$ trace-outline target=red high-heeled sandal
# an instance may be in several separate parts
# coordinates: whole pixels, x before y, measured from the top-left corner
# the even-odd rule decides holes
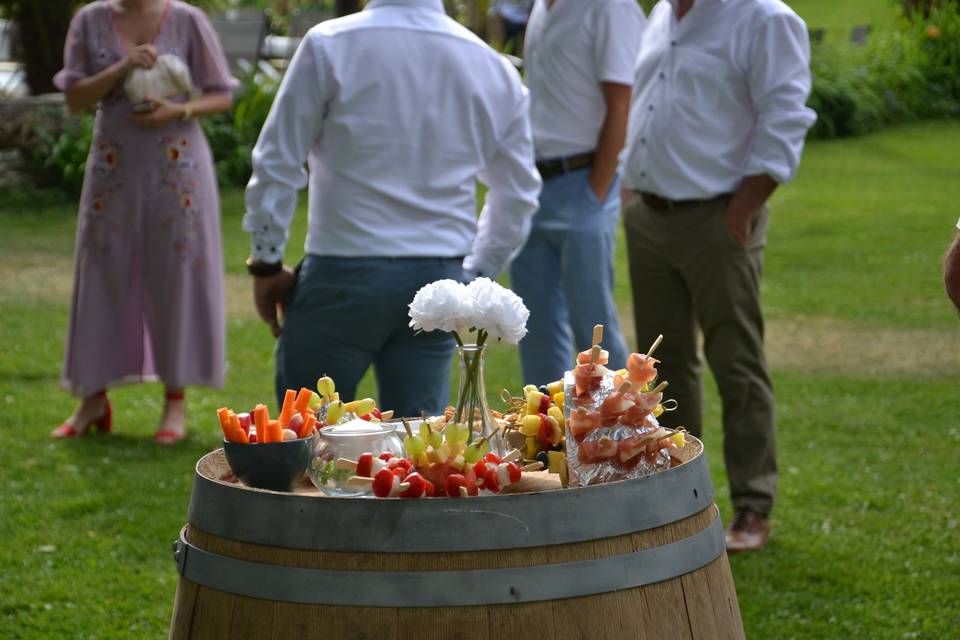
[[[56,428],[49,435],[55,439],[70,438],[86,435],[90,432],[92,427],[102,434],[109,434],[112,430],[112,408],[108,399],[105,399],[104,413],[101,416],[88,422],[81,428],[67,421]]]
[[[162,429],[155,432],[154,439],[158,444],[169,445],[178,443],[186,438],[186,432],[177,431],[168,429]],[[166,400],[183,400],[185,395],[182,390],[178,392],[168,392],[164,395]]]

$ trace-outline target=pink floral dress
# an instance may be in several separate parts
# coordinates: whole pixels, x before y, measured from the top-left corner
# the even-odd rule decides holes
[[[125,382],[160,379],[172,388],[190,385],[222,386],[225,366],[225,302],[220,233],[220,206],[211,152],[198,122],[173,122],[160,129],[146,129],[130,122],[131,106],[120,83],[99,105],[79,208],[73,297],[61,385],[80,397]],[[217,37],[202,11],[178,0],[168,0],[154,43],[159,53],[174,53],[188,64],[195,88],[203,93],[231,91],[235,86]],[[74,17],[66,39],[64,68],[55,77],[56,86],[64,90],[76,81],[101,71],[126,56],[107,3],[102,0],[84,6]]]

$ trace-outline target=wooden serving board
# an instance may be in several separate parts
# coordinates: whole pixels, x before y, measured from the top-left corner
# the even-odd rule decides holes
[[[506,494],[529,493],[558,490],[561,486],[559,476],[543,471],[524,472],[519,482],[506,488],[502,493]],[[205,462],[201,471],[205,476],[218,481],[239,486],[252,491],[263,491],[242,484],[232,472],[227,462],[222,449],[218,449]],[[294,488],[293,494],[313,496],[320,498],[330,498],[314,486],[305,473]],[[351,498],[333,498],[337,499],[353,499]]]

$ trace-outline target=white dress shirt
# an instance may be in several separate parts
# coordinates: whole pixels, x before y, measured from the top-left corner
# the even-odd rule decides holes
[[[781,0],[696,0],[692,8],[679,22],[676,17],[676,0],[658,3],[650,15],[638,58],[624,164],[624,185],[635,190],[650,192],[672,199],[700,199],[735,191],[744,176],[766,174],[779,183],[789,182],[796,174],[806,132],[815,121],[815,112],[804,105],[811,89],[808,34],[804,22]]]
[[[526,88],[509,62],[444,13],[441,0],[371,0],[362,12],[316,25],[306,36],[294,55],[253,152],[253,174],[247,188],[244,228],[253,234],[252,258],[274,263],[282,257],[299,190],[309,183],[307,253],[326,256],[439,257],[466,256],[463,269],[492,276],[501,270],[527,236],[541,184],[534,165]],[[478,178],[490,188],[478,222],[475,201],[475,185]]]
[[[645,17],[635,0],[558,0],[548,9],[547,0],[536,0],[526,30],[524,54],[527,84],[531,93],[531,117],[537,159],[557,158],[594,150],[606,113],[606,106],[601,88],[602,81],[632,86],[636,59]]]

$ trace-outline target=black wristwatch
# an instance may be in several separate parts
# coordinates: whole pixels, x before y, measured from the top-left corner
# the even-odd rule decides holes
[[[248,258],[246,261],[246,266],[249,274],[258,277],[262,277],[275,275],[283,270],[283,265],[282,261],[271,263]]]

